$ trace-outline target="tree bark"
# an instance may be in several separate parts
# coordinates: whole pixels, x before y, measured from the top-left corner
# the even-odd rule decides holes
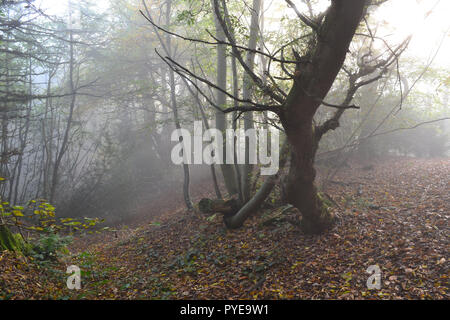
[[[217,44],[217,86],[226,91],[227,71],[226,50],[227,46],[223,44]],[[230,196],[237,194],[239,192],[236,181],[236,174],[233,165],[227,164],[222,164],[221,169],[224,179],[225,186]],[[216,111],[216,128],[224,133],[226,129],[226,114],[220,111]],[[214,16],[216,31],[216,37],[221,41],[225,41],[225,36],[222,28],[215,15]],[[222,108],[226,105],[226,94],[218,90],[216,92],[216,104]],[[226,159],[226,139],[224,139],[223,157]],[[214,6],[213,1],[210,5]]]
[[[327,12],[324,22],[317,31],[317,43],[309,53],[310,62],[305,64],[299,64],[296,71],[297,76],[285,102],[285,107],[279,115],[291,147],[291,164],[285,187],[286,200],[297,208],[303,215],[302,223],[303,229],[306,233],[319,233],[330,227],[333,223],[333,218],[323,205],[317,194],[317,190],[314,183],[316,172],[313,165],[318,143],[313,125],[313,117],[321,103],[322,99],[326,96],[343,64],[351,41],[363,14],[366,1],[354,0],[340,1],[334,0]]]
[[[249,163],[250,153],[249,137],[246,137],[245,144],[245,164],[243,165],[242,176],[242,188],[244,203],[250,200],[251,194],[251,178],[253,165]],[[261,0],[253,0],[253,5],[251,9],[251,21],[248,48],[252,50],[256,49],[259,27],[259,19],[261,4]],[[249,74],[245,72],[243,82],[243,100],[250,100],[252,91],[253,83]],[[253,112],[246,112],[244,115],[244,128],[246,131],[254,128],[253,119]],[[254,69],[255,52],[249,51],[246,57],[246,63],[250,70]]]
[[[170,97],[170,102],[173,113],[174,121],[175,125],[178,130],[181,129],[176,98],[176,88],[174,75],[174,71],[171,69],[169,69],[169,75]],[[190,178],[189,166],[187,163],[183,163],[184,180],[183,185],[183,193],[184,199],[186,206],[189,211],[193,211],[194,209],[190,196],[189,190]],[[172,0],[169,0],[166,5],[167,5],[166,14],[166,21],[167,27],[170,23],[170,16],[171,10]],[[170,56],[172,52],[171,45],[171,40],[168,34],[166,38],[167,52]],[[184,149],[182,153],[186,152]]]

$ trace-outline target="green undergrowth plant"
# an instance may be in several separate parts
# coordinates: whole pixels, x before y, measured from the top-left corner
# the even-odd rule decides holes
[[[56,208],[44,199],[37,199],[31,200],[25,205],[21,206],[13,205],[6,201],[3,201],[0,197],[0,251],[5,250],[11,251],[32,257],[36,261],[55,261],[62,256],[69,253],[67,246],[72,242],[73,235],[77,234],[96,233],[108,229],[97,226],[105,220],[97,218],[68,218],[70,217],[60,218],[56,217]]]
[[[33,243],[31,251],[31,255],[34,259],[42,261],[53,261],[57,260],[60,256],[65,255],[69,253],[67,246],[72,242],[73,238],[72,236],[64,236],[54,233],[52,234],[41,234],[39,238]]]

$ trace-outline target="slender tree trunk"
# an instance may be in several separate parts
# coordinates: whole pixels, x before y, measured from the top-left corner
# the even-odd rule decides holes
[[[8,141],[8,123],[9,125],[8,113],[10,105],[7,101],[3,101],[1,107],[5,110],[2,115],[1,126],[1,137],[0,160],[0,177],[9,179],[8,164],[9,154]],[[8,97],[10,90],[10,64],[9,55],[7,51],[4,58],[5,72],[5,96]],[[6,183],[0,183],[0,196],[5,197],[6,189]],[[8,21],[10,17],[9,10],[7,10]],[[9,200],[10,194],[8,194],[6,200],[10,201]],[[9,38],[9,34],[6,32],[7,38]],[[11,184],[13,181],[7,181]],[[6,42],[6,46],[8,46],[8,42]]]
[[[32,100],[30,100],[28,104],[25,123],[25,131],[23,136],[20,142],[20,151],[17,162],[17,176],[15,184],[14,192],[13,203],[17,203],[18,199],[18,189],[20,184],[22,171],[23,161],[23,154],[25,150],[27,142],[30,125],[30,121],[32,105]],[[31,97],[32,91],[32,68],[31,57],[29,60],[29,84],[28,82],[29,88],[29,94]]]
[[[226,49],[226,45],[222,44],[217,44],[217,86],[226,91],[227,72]],[[227,164],[222,164],[221,167],[225,185],[230,196],[238,193],[238,189],[236,181],[236,174],[233,165]],[[216,128],[225,134],[226,127],[226,115],[220,111],[216,111]],[[216,32],[216,37],[221,41],[225,41],[225,35],[221,26],[215,15],[214,17]],[[216,104],[223,108],[226,104],[226,94],[216,89]],[[223,156],[226,160],[226,141],[224,138],[223,150]],[[213,1],[210,5],[214,6]]]
[[[179,119],[176,98],[176,90],[174,72],[171,68],[169,72],[170,99],[171,107],[172,108],[175,125],[177,129],[181,129],[181,125]],[[194,210],[193,205],[190,198],[189,189],[190,180],[189,165],[183,162],[184,181],[183,186],[183,193],[186,206],[187,206],[188,210]],[[166,6],[166,25],[168,26],[170,23],[170,14],[171,10],[172,0],[168,0]],[[166,38],[166,43],[168,54],[171,55],[172,50],[170,37],[168,34]],[[185,152],[185,150],[182,151]]]
[[[176,101],[175,90],[174,72],[171,70],[169,70],[170,88],[171,104],[173,112],[174,119],[175,125],[177,129],[181,129],[178,113]],[[183,192],[184,200],[188,210],[193,210],[193,206],[190,198],[189,189],[190,180],[189,165],[183,162],[184,181],[183,186]],[[185,152],[185,150],[182,151]]]
[[[186,79],[182,78],[183,82],[184,82],[186,87],[194,98],[196,99],[198,109],[199,109],[202,120],[206,130],[209,130],[210,128],[205,112],[203,108],[202,103],[198,95],[198,92],[193,92]],[[216,195],[217,199],[222,199],[222,197],[218,183],[215,167],[214,163],[210,165],[211,174]]]
[[[43,147],[42,162],[43,177],[43,181],[42,194],[44,199],[48,199],[50,192],[50,182],[51,170],[53,158],[53,135],[54,119],[52,109],[52,98],[50,97],[51,91],[51,85],[53,77],[56,74],[57,68],[55,68],[48,73],[48,77],[47,86],[46,92],[48,97],[46,98],[45,107],[44,117],[41,121],[41,131]],[[47,130],[47,124],[49,117],[50,112],[50,128]],[[47,131],[49,131],[50,133],[47,138]]]
[[[240,166],[237,162],[237,153],[236,146],[237,138],[238,137],[234,136],[233,141],[233,151],[234,153],[233,157],[235,165],[234,166],[236,174],[236,179],[238,186],[238,194],[240,203],[242,204],[244,203],[244,199],[242,187],[242,178]],[[233,86],[233,94],[235,97],[239,97],[238,75],[237,70],[236,57],[232,56],[232,64]],[[239,116],[237,111],[233,112],[233,117],[232,128],[236,133],[237,128],[240,127],[240,121],[237,116]],[[238,107],[238,103],[237,100],[234,100],[234,108]]]
[[[253,165],[249,163],[250,153],[249,146],[250,146],[248,137],[246,137],[245,146],[245,158],[246,162],[243,167],[242,178],[243,179],[242,186],[244,202],[250,201],[251,193],[251,177]],[[253,7],[252,5],[250,32],[248,46],[249,49],[255,50],[259,32],[259,19],[261,4],[261,0],[253,0]],[[251,100],[252,86],[253,82],[249,74],[245,72],[243,82],[243,100]],[[246,130],[254,128],[253,119],[253,112],[247,112],[244,116],[244,129]],[[253,71],[254,67],[255,53],[248,51],[246,58],[246,63],[249,69]]]
[[[55,198],[56,188],[58,184],[59,180],[59,171],[62,159],[67,150],[68,146],[71,127],[72,123],[76,100],[76,96],[74,80],[74,69],[75,65],[74,56],[74,51],[73,32],[71,29],[69,32],[69,49],[70,53],[69,70],[69,87],[71,95],[70,102],[69,110],[69,114],[64,132],[63,140],[59,149],[58,149],[53,170],[50,193],[50,202],[53,202]]]
[[[170,156],[171,146],[170,135],[174,128],[173,123],[172,125],[170,114],[170,110],[167,104],[163,103],[162,102],[161,107],[162,114],[160,119],[163,124],[161,129],[161,133],[158,136],[158,152],[164,161],[171,162]],[[161,77],[163,92],[166,87],[167,79],[167,68],[162,66],[161,71]]]

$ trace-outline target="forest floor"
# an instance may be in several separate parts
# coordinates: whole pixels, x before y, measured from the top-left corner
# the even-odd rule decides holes
[[[237,230],[225,230],[221,216],[207,217],[185,212],[180,202],[179,208],[168,211],[160,210],[161,214],[144,217],[119,230],[76,240],[69,248],[72,254],[57,263],[47,264],[33,262],[30,258],[4,251],[0,253],[0,298],[31,299],[449,299],[449,269],[450,159],[428,159],[395,158],[374,163],[372,168],[354,164],[335,176],[325,192],[338,204],[332,210],[340,217],[333,230],[318,236],[305,236],[292,221],[297,218],[294,210],[285,210],[285,214],[276,216],[282,209],[266,209],[247,220],[244,226]],[[65,268],[73,263],[82,269],[81,290],[67,290]],[[381,270],[381,288],[369,290],[366,284],[370,274],[365,271],[372,265],[377,265]]]

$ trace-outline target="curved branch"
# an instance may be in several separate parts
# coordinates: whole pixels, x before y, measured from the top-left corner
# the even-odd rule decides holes
[[[288,5],[292,8],[303,23],[312,29],[317,32],[319,28],[319,27],[317,24],[307,17],[300,12],[295,5],[291,0],[285,0]]]
[[[270,176],[266,179],[264,183],[255,195],[233,216],[228,218],[224,217],[225,224],[228,228],[233,229],[241,227],[247,218],[254,212],[259,209],[262,204],[269,195],[277,182],[288,157],[289,149],[289,145],[286,140],[281,147],[279,168],[278,172],[274,175]]]
[[[155,49],[155,51],[160,58],[175,72],[179,75],[183,77],[193,84],[199,92],[201,92],[202,96],[206,97],[195,83],[185,75],[184,76],[183,72],[204,83],[224,93],[231,98],[239,102],[244,103],[250,104],[250,106],[241,106],[224,109],[221,108],[215,104],[207,97],[208,102],[212,104],[215,108],[222,112],[227,113],[235,111],[241,111],[245,112],[254,111],[271,111],[276,113],[279,112],[280,105],[268,105],[258,104],[250,100],[246,100],[236,97],[225,90],[222,89],[210,81],[206,79],[200,77],[196,75],[186,68],[182,66],[178,63],[169,57],[162,57],[160,53]],[[181,69],[179,70],[173,67],[172,64]]]

